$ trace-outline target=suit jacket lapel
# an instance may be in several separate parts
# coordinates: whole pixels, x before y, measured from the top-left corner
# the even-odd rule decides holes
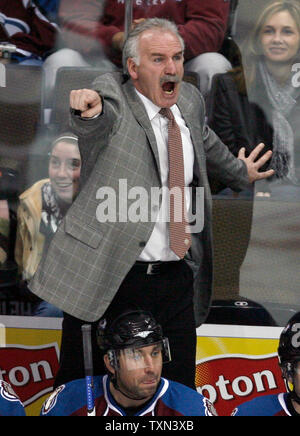
[[[160,170],[159,157],[157,145],[155,135],[153,130],[148,116],[144,106],[142,102],[136,93],[135,89],[130,79],[123,85],[124,89],[124,92],[127,98],[128,103],[137,121],[142,127],[145,132],[147,137],[155,159],[159,176],[160,178]]]
[[[200,120],[196,120],[193,113],[192,106],[189,101],[181,91],[177,104],[180,110],[181,114],[185,121],[187,126],[189,129],[192,141],[194,151],[195,155],[194,168],[194,178],[196,178],[195,183],[198,184],[200,180],[201,168],[205,168],[204,159],[204,154],[203,145],[198,145],[202,137],[202,131],[203,127]]]

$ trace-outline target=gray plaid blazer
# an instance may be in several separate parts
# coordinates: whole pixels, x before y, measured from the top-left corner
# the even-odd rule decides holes
[[[45,248],[42,260],[29,286],[33,293],[74,316],[86,321],[95,321],[101,317],[109,305],[123,280],[141,253],[153,230],[154,222],[132,222],[120,216],[116,221],[100,222],[97,209],[103,200],[99,188],[106,187],[118,194],[120,180],[126,180],[128,193],[131,188],[140,187],[147,191],[150,200],[151,187],[161,187],[158,151],[154,133],[143,104],[136,93],[131,80],[123,84],[121,73],[109,73],[99,76],[94,83],[94,87],[102,96],[104,103],[104,113],[96,119],[84,120],[74,115],[71,118],[73,128],[79,137],[79,144],[83,162],[82,171],[82,189],[68,212],[49,246]],[[245,189],[248,179],[246,167],[242,161],[235,158],[205,122],[205,112],[203,99],[195,86],[183,82],[178,106],[190,131],[195,153],[194,186],[204,187],[204,227],[202,232],[192,234],[192,246],[187,256],[187,260],[194,271],[194,304],[197,326],[206,319],[211,299],[212,287],[212,262],[211,197],[208,181],[208,174],[235,190]],[[116,202],[119,212],[129,200],[121,193]]]

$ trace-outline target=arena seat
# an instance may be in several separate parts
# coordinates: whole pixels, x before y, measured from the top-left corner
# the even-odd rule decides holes
[[[212,303],[209,315],[206,321],[207,324],[239,325],[260,326],[277,326],[276,322],[266,308],[259,304],[250,300],[243,298],[239,299],[233,300],[214,300]]]
[[[71,90],[85,88],[89,88],[96,77],[98,77],[102,72],[101,70],[91,67],[60,67],[57,72],[55,85],[53,98],[53,102],[49,126],[53,131],[58,130],[67,124],[69,119],[69,97]]]
[[[236,41],[235,42],[237,24],[238,16],[238,12],[239,0],[230,0],[230,9],[226,33],[220,53],[224,55],[231,63],[233,67],[240,65],[241,61],[241,55],[240,50]]]
[[[22,161],[27,158],[28,151],[35,138],[41,122],[43,70],[38,66],[25,66],[17,64],[7,64],[5,67],[5,86],[0,86],[0,159],[5,161],[9,157],[10,161]]]
[[[269,302],[259,303],[244,297],[233,299],[225,299],[213,300],[208,317],[205,324],[235,325],[274,327],[278,326],[282,327],[286,325],[289,319],[299,311],[299,306],[285,304],[281,304]]]

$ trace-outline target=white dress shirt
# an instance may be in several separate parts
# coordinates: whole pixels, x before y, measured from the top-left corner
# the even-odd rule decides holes
[[[145,261],[170,261],[179,259],[177,255],[170,249],[169,242],[169,227],[168,223],[169,207],[168,196],[162,195],[162,202],[153,231],[150,238],[140,256],[138,260]],[[144,105],[150,120],[156,139],[158,150],[162,187],[167,189],[168,185],[169,162],[168,164],[168,119],[159,114],[161,108],[157,106],[151,101],[136,90],[138,95],[141,99]],[[188,187],[192,182],[193,178],[194,156],[193,146],[189,130],[183,118],[177,105],[174,105],[170,108],[180,129],[182,139],[184,163],[185,186]],[[188,211],[190,204],[190,194],[188,189],[186,189],[185,196],[186,206]]]

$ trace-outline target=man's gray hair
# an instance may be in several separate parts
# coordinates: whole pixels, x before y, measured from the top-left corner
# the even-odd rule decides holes
[[[138,66],[140,62],[139,43],[139,38],[141,34],[147,30],[156,29],[170,32],[176,35],[178,38],[182,47],[183,52],[185,48],[185,43],[178,30],[176,24],[166,19],[156,18],[151,18],[143,21],[135,26],[133,30],[130,32],[128,37],[124,45],[123,52],[123,66],[125,71],[127,71],[127,60],[132,57],[134,61]]]

